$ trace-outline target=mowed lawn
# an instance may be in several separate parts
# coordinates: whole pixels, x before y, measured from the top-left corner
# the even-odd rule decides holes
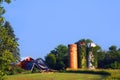
[[[9,76],[8,75],[7,80],[101,80],[105,77],[101,75],[89,74],[74,73],[34,73],[32,74],[21,74]]]

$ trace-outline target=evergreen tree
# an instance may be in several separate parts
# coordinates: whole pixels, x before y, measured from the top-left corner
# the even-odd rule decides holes
[[[12,53],[15,59],[15,60],[19,61],[20,59],[20,55],[18,45],[19,47],[17,40],[18,42],[18,38],[16,38],[16,34],[15,36],[14,31],[12,27],[9,22],[6,21],[4,26],[8,31],[8,35],[12,38],[15,43],[17,43],[17,47],[12,50],[10,50]]]
[[[13,38],[9,35],[8,29],[5,28],[4,25],[5,20],[3,16],[2,16],[5,12],[5,10],[2,4],[3,4],[3,2],[9,3],[12,1],[10,0],[0,0],[0,80],[4,80],[5,77],[4,77],[6,73],[6,71],[10,69],[10,63],[16,60],[15,59],[13,56],[12,51],[16,50],[14,49],[17,48],[18,45],[17,42],[15,42]]]

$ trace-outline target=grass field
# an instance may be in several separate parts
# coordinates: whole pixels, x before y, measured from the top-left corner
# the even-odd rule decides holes
[[[118,70],[119,69],[115,70],[105,70],[105,71],[110,73],[112,75],[108,77],[107,80],[120,80],[120,69]]]
[[[92,71],[86,70],[78,70],[76,71],[64,73],[57,73],[59,72],[53,73],[37,73],[25,74],[21,74],[9,76],[8,75],[7,80],[120,80],[120,70],[96,70]],[[110,73],[110,75],[107,74]]]
[[[22,74],[10,76],[6,77],[9,78],[6,80],[99,80],[103,79],[104,76],[100,75],[86,74],[71,73],[36,73],[32,74]]]

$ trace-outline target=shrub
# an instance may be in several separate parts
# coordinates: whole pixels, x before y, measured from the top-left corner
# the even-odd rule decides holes
[[[0,69],[0,80],[4,80],[6,78],[6,74],[2,71]]]

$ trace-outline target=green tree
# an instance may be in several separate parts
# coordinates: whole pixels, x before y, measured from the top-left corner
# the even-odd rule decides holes
[[[118,48],[117,47],[113,45],[110,47],[109,46],[109,51],[107,53],[107,57],[106,58],[110,61],[107,61],[110,68],[117,69],[119,68],[120,70],[120,67],[116,65],[120,65],[120,51],[116,49]]]
[[[12,55],[12,51],[14,51],[14,50],[18,45],[18,43],[14,41],[14,39],[8,35],[8,30],[4,27],[0,27],[0,33],[1,31],[0,36],[0,54],[1,56],[4,52],[4,50],[8,50]]]
[[[114,45],[113,45],[109,47],[109,50],[112,51],[116,51],[117,49],[118,48]]]
[[[68,56],[68,48],[65,45],[59,45],[54,50],[50,51],[50,53],[45,58],[48,65],[48,66],[51,66],[52,67],[52,69],[61,70],[67,68],[69,66],[68,59],[69,59],[69,56]],[[53,55],[54,55],[54,60],[56,60],[56,63],[53,65],[53,63],[51,63],[51,61],[46,58],[49,58],[50,59],[53,60]],[[52,55],[52,57],[50,57]],[[48,63],[49,63],[49,64]],[[52,66],[51,65],[52,65]],[[54,67],[53,67],[54,66]]]
[[[101,50],[98,52],[97,53],[98,64],[98,68],[104,68],[105,63],[104,65],[104,59],[106,55],[106,52]]]
[[[18,45],[19,47],[17,40],[18,42],[18,38],[16,38],[16,34],[15,36],[14,31],[12,27],[8,21],[6,21],[4,26],[8,31],[8,35],[12,38],[15,43],[17,43],[17,47],[12,50],[13,49],[10,50],[12,53],[15,59],[15,60],[20,61],[20,55]]]
[[[0,27],[0,72],[6,73],[6,71],[10,69],[10,63],[16,60],[14,59],[16,58],[14,58],[12,53],[11,50],[13,50],[17,47],[17,43],[15,42],[14,42],[13,38],[8,35],[8,30],[4,27]]]
[[[3,4],[3,2],[9,3],[12,1],[10,0],[0,0],[0,80],[4,80],[6,78],[4,76],[6,75],[6,71],[10,69],[10,63],[14,61],[15,61],[15,60],[11,51],[12,50],[16,48],[17,47],[17,43],[15,42],[13,38],[8,35],[8,31],[4,26],[5,19],[4,19],[3,15],[5,12],[5,10],[2,4]]]
[[[56,62],[56,58],[54,54],[51,53],[49,54],[45,57],[45,61],[47,64],[51,69],[55,69]]]
[[[58,70],[67,68],[69,64],[68,61],[69,58],[68,53],[68,48],[64,45],[60,44],[62,45],[58,45],[56,49],[55,47],[55,51],[57,52],[56,59],[57,60],[56,69],[58,69]]]
[[[120,51],[116,49],[118,48],[114,45],[113,45],[111,46],[110,46],[108,51],[105,52],[105,55],[103,59],[99,60],[99,67],[102,68],[109,68],[116,69],[120,69]]]
[[[95,67],[96,69],[98,66],[98,59],[99,55],[98,57],[99,51],[101,51],[101,47],[100,46],[96,44],[96,47],[93,48],[94,59],[94,63],[93,64]]]

